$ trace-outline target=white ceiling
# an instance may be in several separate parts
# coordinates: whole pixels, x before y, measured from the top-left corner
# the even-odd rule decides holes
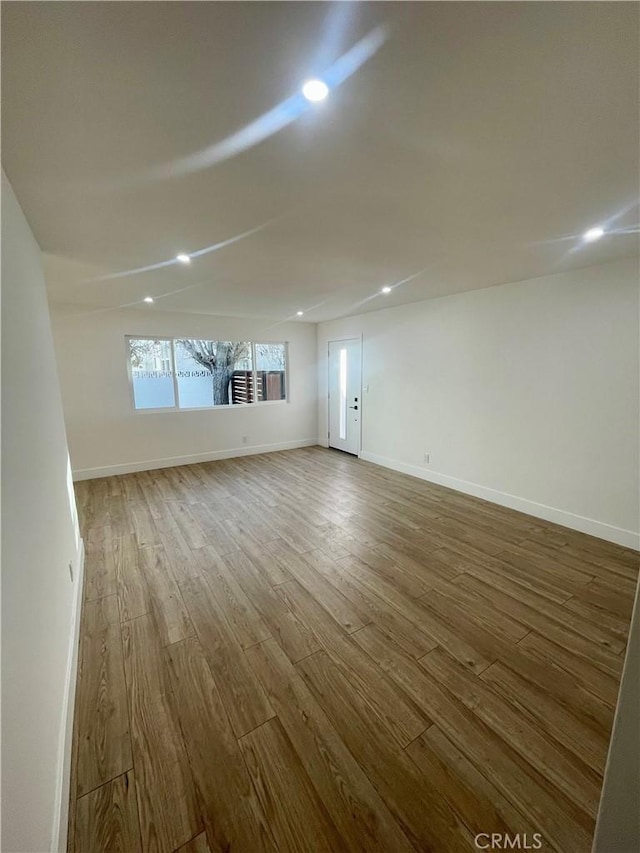
[[[44,252],[51,299],[95,308],[127,305],[153,294],[157,309],[284,318],[303,308],[305,320],[314,321],[589,265],[638,252],[638,5],[629,3],[119,3],[3,3],[2,18],[2,162]],[[226,139],[297,92],[303,80],[320,72],[381,24],[388,36],[381,48],[323,102],[266,139],[217,164],[166,177],[167,166]],[[144,273],[97,281],[96,277],[153,264],[227,240],[265,223],[265,228],[193,261],[190,267],[172,265]],[[612,232],[596,243],[583,246],[578,235],[601,222]],[[379,289],[422,273],[383,297]]]

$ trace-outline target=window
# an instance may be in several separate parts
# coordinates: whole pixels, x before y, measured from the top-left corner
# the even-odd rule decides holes
[[[134,402],[135,409],[150,409],[171,408],[175,407],[175,391],[172,364],[171,341],[156,339],[128,339]]]
[[[258,343],[243,341],[224,341],[189,339],[129,338],[127,340],[130,377],[135,410],[193,409],[287,401],[287,343]]]
[[[179,404],[180,408],[199,408],[250,402],[250,398],[245,395],[241,397],[236,393],[236,375],[244,376],[244,383],[251,382],[252,368],[252,345],[248,342],[217,341],[180,339],[174,341]]]
[[[256,366],[256,375],[257,397],[258,401],[273,401],[286,399],[286,344],[255,344]]]

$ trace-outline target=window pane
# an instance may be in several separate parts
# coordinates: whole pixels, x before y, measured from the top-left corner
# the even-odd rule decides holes
[[[286,373],[286,344],[280,343],[273,344],[256,344],[256,370],[257,400],[286,400],[286,389],[285,385]]]
[[[252,383],[251,344],[247,342],[213,341],[208,340],[183,339],[175,341],[176,353],[176,364],[179,404],[180,408],[197,408],[253,402]]]
[[[131,368],[135,409],[167,408],[175,406],[174,387],[171,350],[171,342],[164,340],[140,339],[128,339]]]
[[[340,439],[346,440],[346,427],[347,405],[347,349],[343,347],[340,351],[339,374],[339,404],[340,408],[339,413],[340,417],[339,432]]]

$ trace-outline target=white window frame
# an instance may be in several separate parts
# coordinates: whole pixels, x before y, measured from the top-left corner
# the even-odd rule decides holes
[[[129,334],[125,336],[126,365],[132,409],[137,414],[154,414],[182,412],[219,411],[233,410],[256,407],[289,404],[290,398],[289,341],[246,341],[251,345],[253,402],[195,407],[179,407],[179,390],[176,366],[175,341],[189,338],[185,335],[178,337],[153,335]],[[137,408],[135,404],[135,396],[133,382],[133,372],[131,362],[129,340],[167,341],[171,343],[171,361],[174,392],[174,405],[160,408]],[[257,387],[256,348],[257,344],[284,345],[285,351],[285,366],[284,370],[285,388],[285,398],[281,400],[257,400]],[[212,338],[208,340],[218,340]]]

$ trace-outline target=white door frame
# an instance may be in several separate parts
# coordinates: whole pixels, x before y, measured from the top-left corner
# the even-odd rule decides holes
[[[363,399],[362,394],[364,349],[363,334],[355,335],[328,340],[327,345],[327,446],[330,448],[330,406],[330,344],[358,340],[360,341],[360,381],[359,394],[360,408],[358,449],[357,458],[361,458],[362,450]]]

